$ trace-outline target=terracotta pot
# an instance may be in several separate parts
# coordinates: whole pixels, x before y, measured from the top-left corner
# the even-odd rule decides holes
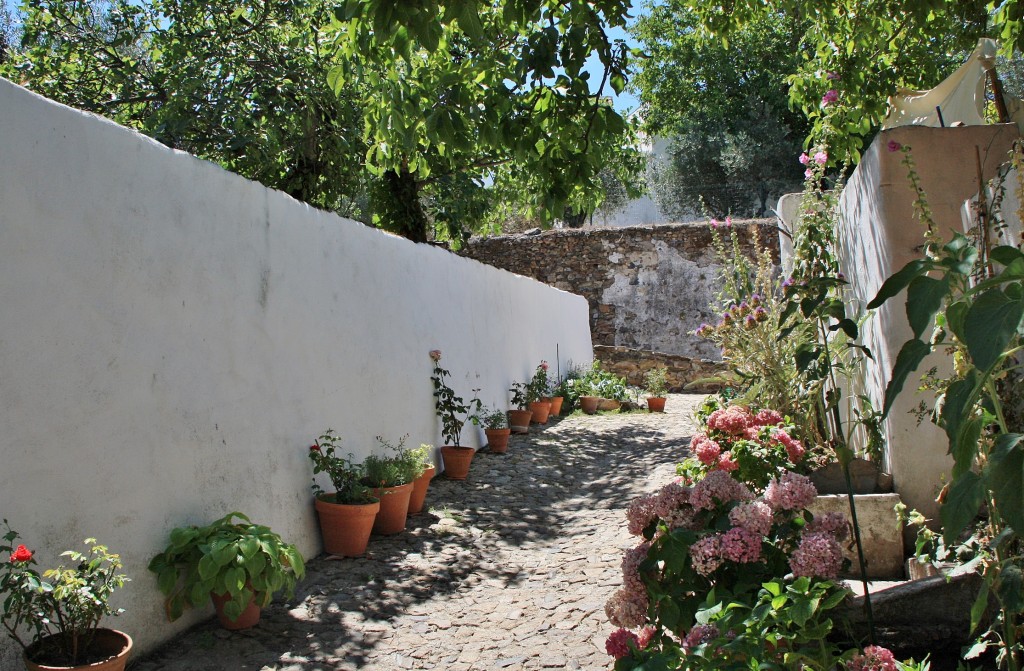
[[[315,500],[315,506],[318,514],[325,550],[329,554],[346,557],[358,557],[365,553],[376,515],[380,508],[380,502],[365,504],[338,504],[331,501],[334,495],[320,495]]]
[[[519,434],[525,434],[529,432],[529,426],[532,416],[532,412],[527,409],[521,409],[519,410],[510,410],[507,412],[509,420],[510,429],[512,433]]]
[[[444,474],[448,479],[457,480],[464,480],[467,478],[472,460],[475,454],[475,449],[470,447],[452,446],[443,446],[441,450],[444,466]]]
[[[601,398],[598,405],[597,409],[603,411],[610,411],[619,410],[622,404],[618,401],[610,399]]]
[[[540,424],[547,424],[551,406],[550,402],[544,401],[529,402],[529,407],[532,413],[532,418],[530,422]]]
[[[89,651],[98,656],[107,656],[105,660],[89,664],[82,664],[77,666],[51,665],[32,661],[28,658],[35,655],[38,647],[46,647],[46,641],[51,637],[43,638],[40,646],[30,646],[28,651],[23,654],[23,661],[27,671],[51,671],[75,669],[90,671],[123,671],[133,646],[133,642],[130,636],[126,633],[111,629],[98,628]]]
[[[646,398],[649,412],[664,412],[666,401],[666,397],[650,397]]]
[[[408,514],[418,514],[423,510],[425,499],[429,486],[431,480],[436,473],[436,467],[429,464],[424,472],[413,484],[413,491],[410,497],[409,504]]]
[[[581,410],[587,414],[593,414],[597,411],[599,403],[602,399],[600,397],[590,396],[583,396],[579,398]]]
[[[502,454],[507,451],[509,439],[510,439],[511,429],[485,429],[489,449],[495,453]]]
[[[411,482],[403,485],[381,488],[374,488],[373,492],[374,496],[380,499],[380,507],[375,519],[372,529],[373,533],[384,535],[390,535],[398,533],[405,529],[411,496],[415,485]]]
[[[560,413],[564,398],[561,396],[554,396],[543,400],[549,401],[551,405],[550,412],[550,416],[556,416],[560,415]]]
[[[220,594],[210,594],[219,621],[222,627],[228,630],[241,630],[250,628],[258,624],[261,614],[261,609],[256,602],[255,597],[251,598],[249,603],[236,620],[231,620],[224,612],[224,607],[231,599],[230,593]]]

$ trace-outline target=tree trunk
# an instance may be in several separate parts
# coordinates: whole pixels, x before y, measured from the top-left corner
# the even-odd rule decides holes
[[[421,205],[419,197],[419,184],[414,175],[403,168],[400,173],[392,172],[385,173],[384,178],[389,203],[385,203],[381,214],[384,224],[384,228],[415,242],[427,242],[428,218]]]

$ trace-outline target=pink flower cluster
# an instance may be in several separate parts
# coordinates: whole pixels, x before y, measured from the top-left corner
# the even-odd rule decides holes
[[[721,535],[719,547],[722,557],[737,563],[752,563],[761,560],[761,546],[762,536],[741,527],[733,527]]]
[[[654,628],[648,627],[641,630],[639,635],[625,629],[620,628],[613,632],[608,638],[606,642],[606,650],[609,655],[616,659],[620,659],[630,654],[631,648],[642,650],[646,648],[652,639],[655,632]]]
[[[797,548],[793,553],[789,562],[791,570],[795,576],[819,577],[830,580],[836,578],[842,566],[843,557],[841,548],[833,535],[826,532],[813,532],[804,534]]]
[[[772,430],[771,435],[772,440],[781,444],[784,448],[790,461],[795,464],[801,461],[806,451],[801,441],[791,437],[784,429],[778,428]]]
[[[718,505],[734,501],[748,501],[754,498],[747,486],[733,479],[727,472],[717,470],[709,473],[700,481],[695,484],[690,495],[690,503],[696,510],[712,510]]]
[[[654,506],[654,511],[656,515],[667,523],[670,529],[683,527],[687,528],[691,527],[695,519],[695,510],[688,504],[692,489],[678,480],[664,486],[655,497]]]
[[[814,499],[817,495],[817,491],[810,479],[806,476],[787,471],[781,477],[771,480],[764,494],[764,500],[774,510],[794,511],[806,508]]]
[[[650,542],[644,542],[624,554],[621,564],[623,576],[623,586],[606,602],[605,609],[606,614],[613,625],[627,629],[638,628],[646,622],[649,602],[645,586],[641,577],[639,568],[641,563],[646,559],[650,546]]]
[[[631,502],[627,510],[627,516],[628,530],[630,534],[638,536],[642,534],[643,530],[655,519],[656,514],[654,508],[656,497],[653,495],[645,495],[636,498]]]
[[[805,533],[823,532],[831,535],[838,541],[843,541],[849,537],[849,522],[845,514],[838,512],[829,512],[817,516],[805,527]]]
[[[746,408],[736,405],[716,410],[707,418],[707,425],[709,430],[721,432],[728,435],[737,436],[742,436],[747,428],[751,425],[754,419]]]
[[[716,570],[722,564],[723,560],[721,553],[721,544],[719,535],[710,535],[699,539],[690,546],[690,554],[694,570],[699,574],[703,576],[708,576]]]
[[[893,653],[889,650],[883,647],[877,646],[869,646],[864,649],[863,654],[856,655],[845,664],[848,671],[897,671],[898,667]]]
[[[710,625],[695,625],[687,634],[683,641],[683,648],[688,649],[711,641],[719,637],[720,633],[717,626],[708,624]]]
[[[773,519],[773,514],[770,506],[760,501],[755,501],[750,503],[740,505],[732,509],[729,514],[729,521],[734,525],[760,537],[765,536],[770,532]]]
[[[718,442],[714,441],[704,434],[697,434],[691,441],[690,448],[691,452],[705,465],[710,466],[717,463],[721,452],[721,448]]]

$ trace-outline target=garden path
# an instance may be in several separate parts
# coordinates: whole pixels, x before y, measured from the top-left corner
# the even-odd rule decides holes
[[[621,551],[635,544],[625,527],[625,511],[631,499],[670,480],[694,430],[692,411],[704,396],[671,395],[665,414],[607,413],[557,418],[526,436],[513,436],[507,454],[477,453],[465,483],[436,478],[429,489],[425,513],[412,517],[404,534],[373,538],[364,558],[335,560],[323,556],[308,562],[307,574],[290,603],[275,602],[252,631],[229,633],[210,621],[199,625],[132,666],[133,671],[225,671],[256,670],[304,671],[430,669],[464,671],[500,669],[610,669],[612,661],[603,646],[612,629],[604,613],[604,602],[621,584]]]

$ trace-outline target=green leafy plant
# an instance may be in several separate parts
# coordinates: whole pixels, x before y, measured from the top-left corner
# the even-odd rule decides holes
[[[114,591],[130,579],[120,572],[122,565],[119,555],[111,553],[93,538],[85,539],[87,552],[65,551],[60,556],[69,558],[72,568],[61,565],[40,575],[32,566],[36,564],[34,553],[22,544],[14,545],[20,535],[3,519],[6,531],[0,544],[0,553],[9,553],[8,559],[0,565],[0,594],[3,598],[2,624],[10,636],[30,658],[41,663],[65,666],[75,666],[88,655],[101,619],[108,615],[119,615],[123,610],[110,607],[109,600]],[[18,632],[26,629],[32,634],[27,640]]]
[[[516,409],[523,410],[527,409],[529,401],[529,383],[514,382],[509,390],[512,395],[511,403]]]
[[[536,369],[533,376],[527,386],[526,396],[528,402],[537,402],[551,395],[550,384],[548,376],[548,363],[542,360]]]
[[[373,454],[366,457],[363,463],[363,483],[369,487],[382,488],[394,487],[411,483],[422,474],[424,469],[422,456],[404,448],[404,443],[408,436],[403,436],[396,445],[392,445],[379,435],[377,440],[388,454],[381,455]]]
[[[268,527],[251,523],[248,517],[238,512],[233,512],[206,526],[178,527],[171,532],[169,546],[150,561],[148,569],[157,575],[158,587],[165,597],[165,607],[169,621],[181,616],[186,606],[198,606],[208,603],[212,594],[230,595],[231,599],[224,605],[224,613],[231,620],[236,620],[251,601],[263,608],[270,603],[274,593],[284,589],[289,596],[293,594],[296,581],[304,576],[305,570],[303,558],[294,545],[286,543]]]
[[[626,379],[603,369],[599,360],[595,360],[589,369],[578,382],[580,396],[594,396],[624,402],[629,401],[630,394]]]
[[[485,429],[497,430],[509,428],[507,413],[499,409],[491,409],[484,407],[479,414],[479,422],[483,425]]]
[[[340,504],[365,504],[377,501],[372,492],[363,482],[365,475],[364,464],[354,462],[354,455],[350,452],[347,457],[340,456],[339,450],[340,440],[333,430],[328,428],[309,449],[308,455],[313,465],[314,476],[326,472],[335,490],[332,494],[324,491],[314,477],[312,487],[314,494],[323,500]]]
[[[650,396],[658,398],[663,397],[667,394],[667,376],[668,372],[667,367],[660,366],[651,369],[644,374],[644,384],[646,393]]]
[[[456,395],[454,391],[445,381],[450,376],[450,372],[440,366],[441,350],[431,350],[429,354],[433,364],[433,370],[431,378],[434,388],[435,408],[438,416],[442,422],[442,435],[448,445],[459,447],[462,429],[467,421],[475,423],[477,415],[482,404],[478,398],[474,398],[468,403],[460,396]],[[460,415],[466,418],[461,420]]]

